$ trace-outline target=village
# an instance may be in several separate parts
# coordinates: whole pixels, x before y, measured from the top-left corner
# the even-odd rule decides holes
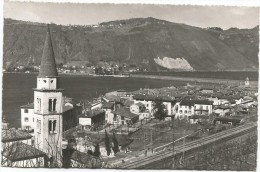
[[[36,80],[37,86],[33,88],[34,96],[34,102],[21,106],[21,128],[10,128],[4,114],[2,122],[2,166],[17,167],[62,167],[67,168],[71,167],[92,168],[116,168],[117,165],[138,157],[144,157],[176,145],[183,144],[244,124],[257,119],[258,94],[257,85],[251,83],[249,78],[245,78],[244,84],[216,84],[193,82],[184,86],[174,86],[155,89],[141,89],[131,92],[122,89],[110,92],[90,103],[86,103],[63,95],[64,90],[60,88],[58,72],[55,61],[50,32],[48,27],[39,73]]]

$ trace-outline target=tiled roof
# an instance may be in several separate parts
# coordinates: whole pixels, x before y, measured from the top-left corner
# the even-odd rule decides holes
[[[132,101],[128,99],[124,102],[124,106],[129,106],[130,107],[133,103],[134,105],[134,101]]]
[[[175,101],[175,98],[167,96],[162,96],[158,95],[160,96],[151,95],[147,95],[137,94],[138,95],[134,95],[134,99],[139,100],[146,100],[150,101],[161,100],[165,102],[170,102]]]
[[[40,69],[38,77],[54,77],[58,76],[54,54],[52,43],[50,32],[48,26],[48,29],[46,37],[44,46],[43,51],[41,62]]]
[[[212,102],[207,100],[182,100],[180,103],[180,105],[190,106],[194,106],[194,104],[208,105],[212,105]]]
[[[20,106],[22,107],[20,108],[33,109],[34,109],[34,103],[29,103],[25,105]]]
[[[110,102],[103,102],[102,104],[102,108],[107,109],[112,109],[115,104],[116,103]]]
[[[145,106],[143,103],[139,102],[135,104],[140,107]]]
[[[31,136],[29,133],[19,130],[12,128],[11,129],[3,130],[2,131],[2,142],[9,142],[22,140],[26,140],[32,138],[32,134]]]
[[[45,155],[45,153],[37,149],[30,145],[24,144],[26,143],[19,142],[15,142],[15,143],[9,146],[4,147],[2,153],[2,155],[12,162],[24,160],[36,158],[40,157],[44,157]]]
[[[117,110],[112,113],[116,114],[120,116],[123,116],[131,119],[137,117],[138,115],[132,113],[128,110],[124,108],[121,108]]]

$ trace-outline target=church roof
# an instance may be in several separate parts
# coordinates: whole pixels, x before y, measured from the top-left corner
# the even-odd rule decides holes
[[[56,67],[55,59],[54,54],[52,43],[51,37],[49,29],[49,25],[44,45],[42,57],[41,62],[40,69],[38,77],[54,77],[58,76],[57,70]]]

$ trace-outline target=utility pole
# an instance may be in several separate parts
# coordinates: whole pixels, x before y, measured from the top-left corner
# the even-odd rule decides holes
[[[173,115],[172,120],[172,135],[173,139],[172,137],[173,145],[172,149],[173,149],[172,151],[173,153],[172,163],[173,161],[172,165],[172,169],[176,168],[175,167],[175,164],[174,161],[175,163],[174,156],[174,139],[175,141],[174,136],[174,119],[175,115]]]

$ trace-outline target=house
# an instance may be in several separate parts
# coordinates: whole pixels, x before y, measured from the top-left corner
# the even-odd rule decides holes
[[[213,112],[214,110],[214,113],[218,116],[222,117],[228,115],[230,115],[232,111],[233,108],[227,105],[218,105],[220,106],[215,106]]]
[[[129,125],[136,123],[139,119],[139,115],[135,114],[130,112],[129,109],[124,108],[120,108],[113,112],[114,114],[114,124],[117,125],[124,125],[131,124]]]
[[[3,129],[2,132],[2,151],[1,149],[2,156],[2,166],[11,167],[46,167],[47,158],[45,153],[37,149],[33,146],[34,143],[33,136],[26,132],[12,128],[10,129]]]
[[[165,106],[167,110],[168,115],[173,115],[172,111],[173,105],[174,105],[176,101],[175,98],[168,96],[158,96],[150,95],[146,95],[136,94],[138,95],[134,95],[133,100],[134,100],[134,104],[140,103],[144,104],[146,108],[149,112],[149,113],[153,114],[154,112],[153,105],[155,101],[162,101],[162,102]]]
[[[151,113],[149,113],[148,109],[147,111],[145,105],[140,102],[137,103],[130,106],[130,112],[135,114],[139,115],[139,120],[151,118]]]
[[[214,88],[212,87],[203,87],[200,89],[200,93],[205,94],[213,94],[214,92]]]
[[[208,115],[212,113],[212,102],[207,100],[182,100],[182,101],[178,103],[177,112],[175,116],[177,118],[186,118],[192,115]]]
[[[214,106],[220,105],[223,104],[229,104],[230,103],[226,98],[219,94],[215,94],[217,95],[213,95],[207,98],[207,100],[212,101]]]
[[[103,102],[102,105],[102,110],[106,111],[105,112],[105,123],[108,124],[113,124],[113,120],[114,114],[111,112],[115,110],[115,103],[113,102]]]
[[[137,103],[130,106],[130,112],[132,113],[136,113],[134,114],[138,113],[141,113],[146,111],[146,108],[144,104],[140,102]]]
[[[29,104],[21,106],[21,128],[24,130],[32,131],[34,128],[35,123],[34,120],[35,122],[34,109],[34,103],[29,103]]]
[[[82,129],[87,130],[95,130],[102,125],[106,124],[105,123],[105,111],[101,110],[89,110],[91,111],[86,111],[85,114],[80,115],[79,118],[79,123],[82,127]]]

